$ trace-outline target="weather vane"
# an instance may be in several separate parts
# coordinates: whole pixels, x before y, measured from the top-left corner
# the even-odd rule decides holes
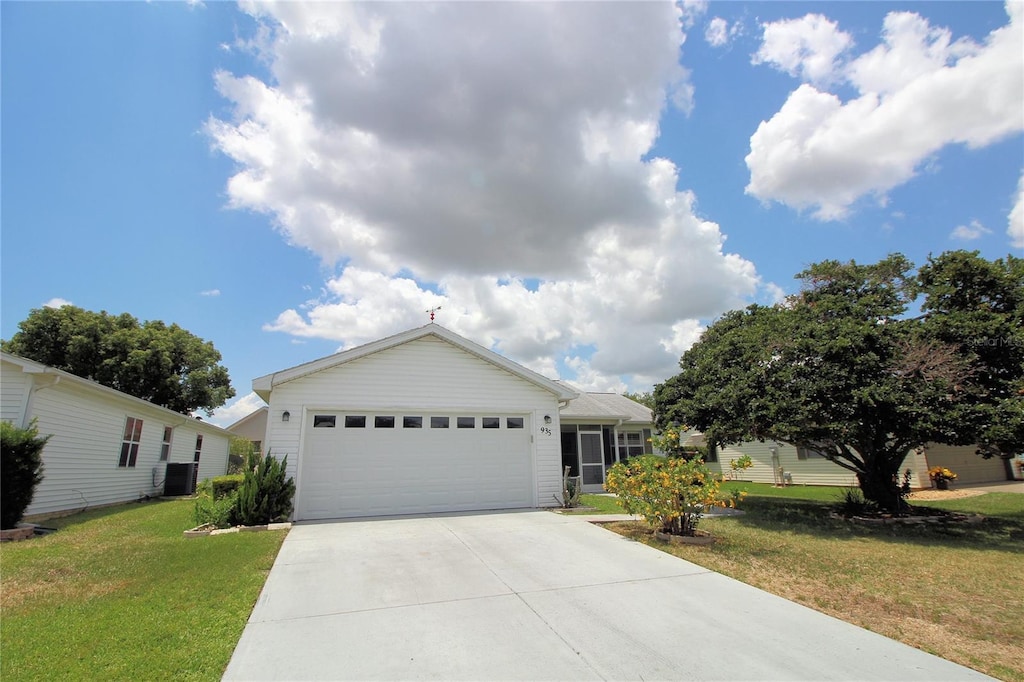
[[[433,308],[424,311],[430,314],[430,321],[433,322],[435,318],[435,313],[441,309],[441,305]]]

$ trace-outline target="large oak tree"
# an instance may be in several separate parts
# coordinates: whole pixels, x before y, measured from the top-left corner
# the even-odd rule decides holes
[[[59,308],[33,309],[10,340],[2,345],[5,351],[57,368],[185,414],[201,409],[208,414],[235,395],[226,368],[219,364],[221,355],[214,346],[175,324],[167,325],[160,321],[140,322],[130,314],[112,315],[67,305]]]
[[[677,423],[701,430],[715,445],[771,439],[814,450],[855,474],[866,498],[891,511],[904,506],[898,488],[898,471],[908,451],[929,442],[978,446],[981,456],[1009,457],[1024,448],[1024,260],[1013,257],[988,262],[975,252],[959,251],[932,258],[919,271],[899,253],[872,265],[828,261],[816,264],[797,275],[803,289],[777,306],[754,306],[728,313],[714,323],[680,360],[681,373],[655,388],[656,413],[659,426]]]

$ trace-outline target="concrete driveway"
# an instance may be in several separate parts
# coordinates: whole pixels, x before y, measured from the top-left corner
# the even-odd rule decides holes
[[[614,534],[582,520],[540,510],[300,524],[290,531],[226,672],[228,680],[506,680],[949,680],[990,679],[976,672],[819,613]]]

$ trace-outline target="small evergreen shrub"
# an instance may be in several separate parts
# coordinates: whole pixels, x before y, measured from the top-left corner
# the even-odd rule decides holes
[[[43,479],[42,451],[50,436],[39,436],[34,420],[28,428],[19,428],[7,422],[0,422],[0,528],[6,529],[13,528],[21,521],[25,511],[31,503],[37,486]]]
[[[250,459],[251,466],[247,466],[232,515],[231,523],[235,525],[260,525],[287,520],[292,513],[295,490],[294,479],[286,477],[287,455],[279,462],[270,454],[263,457],[255,453]]]
[[[244,474],[235,474],[215,477],[211,479],[212,497],[216,500],[220,500],[230,495],[239,489],[244,479]]]

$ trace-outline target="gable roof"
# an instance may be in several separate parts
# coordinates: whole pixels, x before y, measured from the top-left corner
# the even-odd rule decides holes
[[[338,353],[254,379],[252,383],[254,392],[269,403],[272,390],[277,385],[328,369],[407,343],[430,336],[435,337],[541,388],[556,395],[559,400],[572,400],[580,394],[561,383],[547,378],[435,323],[430,323],[421,327],[412,329]]]
[[[95,394],[110,398],[114,398],[159,412],[165,415],[194,422],[194,426],[210,431],[219,433],[226,436],[231,436],[228,432],[222,428],[199,418],[195,418],[155,404],[143,399],[103,385],[96,382],[44,364],[5,352],[0,351],[0,359],[20,367],[25,374],[36,374],[52,376],[56,378],[56,383],[67,382],[85,389]]]
[[[560,410],[559,414],[562,419],[569,418],[573,420],[580,420],[587,419],[600,420],[619,419],[632,422],[653,423],[653,413],[649,408],[626,397],[615,393],[589,392],[580,392],[579,397],[573,400]]]
[[[268,406],[262,406],[226,427],[225,429],[232,432],[237,428],[262,415],[267,414],[269,410]]]

